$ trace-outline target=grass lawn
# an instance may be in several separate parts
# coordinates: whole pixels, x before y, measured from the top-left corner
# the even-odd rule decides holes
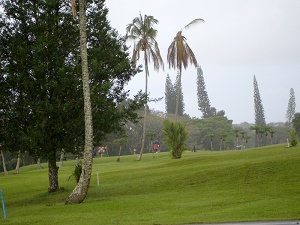
[[[75,161],[66,161],[59,171],[59,185],[64,188],[56,193],[47,194],[48,182],[47,164],[43,165],[45,169],[39,170],[36,164],[20,168],[20,174],[16,175],[11,171],[9,177],[0,172],[0,187],[3,191],[6,206],[7,218],[4,222],[2,211],[0,209],[0,224],[8,225],[29,224],[49,225],[60,224],[68,225],[95,224],[145,225],[203,223],[253,221],[278,220],[293,220],[300,219],[300,147],[286,148],[282,145],[275,145],[266,147],[246,150],[184,152],[182,159],[175,160],[170,158],[168,153],[158,153],[154,159],[151,154],[144,154],[141,161],[136,161],[137,156],[121,156],[121,161],[117,163],[117,157],[94,158],[93,171],[89,193],[84,203],[77,205],[64,205],[65,200],[75,187],[75,180],[67,180],[74,169]],[[97,185],[97,170],[99,175],[100,185]]]

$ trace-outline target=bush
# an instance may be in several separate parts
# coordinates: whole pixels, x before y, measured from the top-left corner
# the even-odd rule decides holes
[[[72,178],[73,176],[78,184],[81,175],[82,169],[82,165],[83,164],[80,163],[76,164],[73,172],[70,176],[69,179],[70,180],[71,176]]]
[[[296,137],[297,137],[297,133],[296,130],[292,130],[290,133],[291,137],[291,146],[293,147],[297,146],[297,142],[298,144]]]
[[[165,136],[163,140],[163,142],[167,143],[169,150],[170,148],[171,157],[175,159],[181,158],[182,152],[186,149],[185,144],[185,142],[188,138],[188,133],[185,129],[186,125],[176,122],[171,122],[170,120],[166,119],[163,123],[163,132]]]

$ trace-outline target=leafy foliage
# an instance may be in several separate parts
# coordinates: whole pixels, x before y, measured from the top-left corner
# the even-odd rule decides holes
[[[80,154],[83,148],[84,133],[83,104],[81,77],[81,67],[79,53],[78,21],[73,20],[69,1],[35,1],[31,0],[17,2],[8,0],[0,2],[4,12],[0,20],[1,26],[0,48],[1,52],[0,64],[1,80],[0,96],[5,104],[1,113],[1,134],[5,132],[2,141],[5,148],[11,151],[20,150],[30,152],[34,157],[47,159],[50,167],[57,173],[56,162],[56,153],[62,150],[75,154]],[[106,18],[108,11],[104,6],[104,1],[87,1],[87,9],[88,19],[87,23],[89,68],[93,116],[94,138],[96,143],[104,139],[107,133],[122,129],[125,122],[136,119],[138,114],[134,111],[140,108],[145,101],[141,94],[136,95],[133,100],[126,105],[121,105],[128,97],[128,92],[123,89],[129,81],[138,71],[132,66],[124,39],[110,26]]]
[[[297,146],[298,141],[297,141],[296,137],[297,139],[297,134],[296,130],[292,130],[290,133],[291,139],[291,146],[293,147]]]
[[[188,133],[185,128],[186,126],[185,124],[177,122],[173,122],[167,119],[163,121],[163,132],[165,136],[164,140],[163,141],[168,144],[172,158],[177,159],[181,158],[182,152],[186,149],[185,142],[188,138]]]

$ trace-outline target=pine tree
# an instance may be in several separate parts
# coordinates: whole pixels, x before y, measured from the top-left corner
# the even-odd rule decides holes
[[[265,119],[264,110],[262,103],[262,102],[259,91],[258,86],[255,75],[254,76],[254,98],[255,116],[255,125],[264,126],[266,125]]]
[[[295,100],[295,96],[293,88],[291,88],[290,91],[290,96],[287,109],[286,116],[286,121],[287,125],[291,125],[293,119],[295,114],[296,103]]]
[[[165,89],[165,102],[166,112],[169,114],[175,114],[176,106],[176,92],[173,85],[169,75],[169,73],[166,78]]]
[[[202,113],[203,114],[203,118],[207,118],[212,116],[212,112],[209,97],[208,99],[208,95],[206,91],[206,86],[204,81],[203,72],[200,66],[197,69],[197,87],[198,105],[199,109]]]
[[[179,99],[178,110],[178,116],[183,116],[184,112],[185,105],[184,104],[182,88],[182,84],[179,79],[180,79],[180,74],[178,73],[176,77],[176,80],[174,86],[175,91],[176,95],[175,95],[177,98],[177,94],[180,93]],[[178,92],[178,87],[181,90],[179,91]]]

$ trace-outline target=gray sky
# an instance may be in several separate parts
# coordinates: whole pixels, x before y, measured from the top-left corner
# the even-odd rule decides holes
[[[154,27],[158,30],[157,40],[165,65],[165,70],[158,72],[153,71],[153,64],[150,64],[150,73],[148,89],[152,98],[164,97],[166,77],[168,73],[174,83],[176,76],[176,70],[169,70],[167,62],[167,49],[178,31],[194,19],[199,18],[205,19],[205,23],[196,25],[187,30],[182,31],[188,43],[193,50],[202,68],[207,92],[212,106],[219,110],[225,110],[228,119],[232,119],[234,123],[248,122],[254,123],[253,76],[256,76],[267,123],[274,122],[284,122],[291,88],[295,90],[296,106],[296,112],[300,112],[300,0],[187,0],[183,1],[175,0],[106,0],[106,5],[109,10],[108,18],[112,26],[117,29],[120,34],[125,35],[126,26],[140,13],[154,16],[160,23]],[[191,116],[201,118],[202,114],[198,109],[197,96],[197,73],[195,67],[191,67],[182,71],[182,84],[185,106],[185,112]],[[133,95],[140,89],[144,90],[145,82],[145,75],[143,71],[134,77],[129,83],[128,87]],[[149,103],[150,108],[165,112],[165,102],[163,100],[157,103]],[[131,41],[127,45],[134,45]]]

